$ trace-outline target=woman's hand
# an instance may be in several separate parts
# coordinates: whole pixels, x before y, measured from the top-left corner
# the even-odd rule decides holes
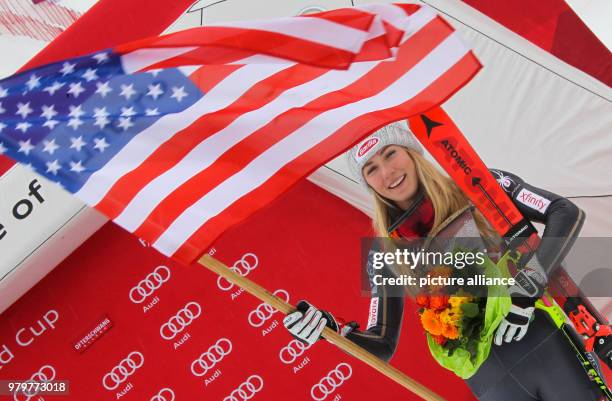
[[[501,322],[497,329],[494,341],[496,345],[502,345],[503,342],[509,343],[513,341],[521,341],[527,332],[529,324],[532,318],[535,309],[534,306],[529,306],[524,308],[513,304],[507,316]]]
[[[548,281],[544,270],[540,263],[538,258],[534,251],[526,253],[522,253],[517,265],[510,262],[509,267],[515,281],[515,284],[509,288],[509,293],[511,297],[534,298],[533,303],[543,295]]]
[[[306,301],[303,300],[298,302],[296,311],[287,315],[283,321],[284,325],[294,337],[300,341],[311,345],[321,338],[321,334],[326,326],[339,333],[340,326],[329,312],[315,308]]]

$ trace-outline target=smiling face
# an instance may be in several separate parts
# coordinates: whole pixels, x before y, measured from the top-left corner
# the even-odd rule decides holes
[[[403,147],[396,145],[391,145],[384,147],[374,154],[362,168],[362,173],[365,180],[368,185],[381,196],[392,201],[400,208],[404,210],[408,209],[414,196],[417,192],[418,188],[418,177],[413,159]]]

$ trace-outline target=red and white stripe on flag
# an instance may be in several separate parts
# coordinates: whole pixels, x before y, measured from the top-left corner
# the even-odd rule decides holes
[[[189,30],[157,39],[148,39],[118,48],[125,68],[133,71],[177,66],[205,92],[204,97],[182,112],[166,116],[138,135],[86,182],[76,195],[115,220],[118,224],[146,240],[163,253],[188,263],[200,256],[226,229],[238,223],[285,192],[298,181],[381,126],[424,111],[443,102],[472,78],[480,68],[479,62],[450,26],[429,8],[412,5],[377,4],[353,9],[342,9],[314,15],[263,22],[241,22],[230,25],[207,27],[206,35],[196,36]]]
[[[207,25],[203,28],[194,28],[159,37],[148,38],[119,46],[114,49],[123,55],[123,66],[127,72],[192,65],[229,64],[238,64],[293,62],[332,69],[347,68],[351,62],[369,59],[382,59],[390,57],[393,47],[397,45],[400,38],[400,31],[387,23],[377,14],[355,8],[334,10],[316,14],[262,21],[242,21],[217,25]],[[263,55],[270,57],[256,57]]]

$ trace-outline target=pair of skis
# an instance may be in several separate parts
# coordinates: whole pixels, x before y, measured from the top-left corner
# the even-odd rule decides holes
[[[538,233],[528,220],[524,217],[464,136],[452,120],[440,106],[425,113],[413,117],[408,120],[410,128],[416,137],[463,191],[505,241],[508,249],[516,249],[520,247],[535,248],[539,242]],[[602,361],[612,368],[612,334],[609,323],[594,307],[563,268],[559,265],[553,277],[549,277],[549,289],[560,295],[553,297],[566,313],[554,320],[574,350],[590,378],[608,400],[612,400],[610,389],[606,386],[593,355],[593,350]],[[576,330],[584,339],[585,343],[579,338],[567,323],[565,314],[570,318]],[[549,313],[554,308],[547,303]]]

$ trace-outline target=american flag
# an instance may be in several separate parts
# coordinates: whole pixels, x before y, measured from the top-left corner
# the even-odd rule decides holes
[[[420,113],[443,102],[473,77],[481,66],[468,48],[462,44],[453,29],[429,8],[412,5],[379,4],[297,17],[263,21],[242,22],[192,29],[161,37],[150,38],[30,70],[0,81],[0,152],[28,165],[166,254],[188,264],[201,255],[220,235],[289,189],[292,185],[382,125]]]

